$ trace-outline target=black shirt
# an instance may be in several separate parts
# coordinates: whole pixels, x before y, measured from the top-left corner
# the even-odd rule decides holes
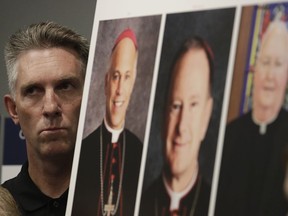
[[[281,109],[276,120],[267,125],[267,129],[265,134],[259,133],[259,127],[252,119],[252,113],[251,111],[228,124],[226,129],[223,153],[222,162],[220,173],[218,189],[215,215],[219,216],[226,215],[264,216],[285,215],[287,211],[287,203],[284,196],[283,188],[283,184],[285,173],[283,157],[284,152],[288,145],[288,111]]]
[[[139,216],[167,216],[172,215],[191,216],[189,215],[198,216],[207,216],[208,212],[210,192],[210,185],[204,181],[200,175],[191,190],[183,197],[181,199],[178,212],[170,212],[169,207],[170,209],[170,197],[164,185],[162,176],[161,176],[153,182],[151,186],[149,186],[147,190],[143,193],[142,198]]]
[[[111,145],[111,140],[112,134],[108,131],[103,121],[102,126],[99,127],[87,137],[83,141],[81,147],[81,154],[80,154],[78,170],[73,203],[72,216],[88,216],[101,215],[102,207],[101,199],[100,164],[100,139],[101,131],[102,129],[103,141],[103,169],[106,163],[105,161],[108,146]],[[142,151],[142,142],[131,132],[125,128],[119,137],[119,144],[123,150],[124,139],[126,144],[125,150],[124,169],[120,200],[115,216],[128,216],[133,215],[134,211],[138,181]],[[107,204],[107,198],[109,194],[109,187],[105,189],[108,180],[104,180],[103,189],[107,192],[103,194],[104,198],[103,205]],[[116,198],[118,194],[116,190],[113,197]],[[119,188],[116,182],[115,188]],[[105,168],[103,171],[105,177]],[[113,204],[115,204],[115,200],[113,200]],[[107,164],[111,163],[110,160]],[[123,138],[125,133],[125,139]]]
[[[23,216],[29,215],[30,216],[64,216],[65,214],[66,206],[67,202],[68,190],[58,198],[54,199],[49,197],[42,193],[38,187],[34,183],[30,177],[28,171],[28,161],[23,165],[19,174],[14,178],[7,181],[3,183],[3,187],[4,187],[10,191],[18,205],[21,212]]]

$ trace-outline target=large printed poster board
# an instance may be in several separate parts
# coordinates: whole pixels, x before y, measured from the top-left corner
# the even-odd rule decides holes
[[[136,2],[127,0],[114,1],[97,1],[86,79],[72,172],[66,215],[235,215],[277,215],[285,215],[288,210],[283,188],[285,177],[285,153],[288,143],[288,114],[284,105],[288,75],[288,58],[287,3],[276,1],[219,1],[208,2],[194,1],[161,2],[149,1]],[[243,99],[248,90],[250,96]],[[243,112],[244,103],[249,104]]]

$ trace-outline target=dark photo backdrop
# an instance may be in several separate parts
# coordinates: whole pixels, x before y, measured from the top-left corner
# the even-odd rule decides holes
[[[157,84],[154,106],[150,132],[150,136],[146,163],[144,180],[142,192],[160,175],[163,164],[162,148],[163,144],[162,137],[162,132],[163,118],[165,114],[165,100],[168,88],[168,83],[170,78],[171,66],[174,57],[178,49],[185,39],[193,35],[197,35],[205,39],[210,45],[215,57],[215,66],[213,90],[213,95],[214,101],[213,112],[205,139],[201,146],[199,158],[200,164],[200,171],[206,180],[211,183],[212,179],[215,155],[216,151],[221,113],[224,90],[225,86],[230,47],[233,28],[235,9],[232,8],[193,12],[167,15],[164,34],[162,52]]]

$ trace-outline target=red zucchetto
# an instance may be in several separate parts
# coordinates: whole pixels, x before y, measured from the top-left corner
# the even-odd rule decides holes
[[[125,29],[117,38],[112,49],[112,52],[119,43],[119,42],[125,38],[127,38],[131,39],[137,51],[138,47],[137,42],[137,40],[136,36],[132,29],[128,28],[129,29]]]

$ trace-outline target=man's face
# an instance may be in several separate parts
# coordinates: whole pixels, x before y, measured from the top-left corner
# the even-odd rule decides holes
[[[288,62],[287,53],[288,49],[287,38],[287,34],[273,32],[267,36],[266,40],[263,41],[257,62],[256,67],[254,78],[253,105],[253,108],[256,113],[260,109],[264,110],[268,109],[272,111],[275,116],[278,112],[282,105],[286,88],[287,79],[288,73]]]
[[[166,132],[165,130],[166,145],[165,152],[166,156],[166,160],[172,176],[177,177],[186,175],[191,177],[193,171],[198,164],[198,154],[201,142],[205,135],[210,117],[213,102],[209,92],[209,67],[207,58],[203,49],[194,49],[189,51],[179,60],[174,69],[173,83],[171,87],[169,107],[166,118]]]
[[[137,53],[134,44],[129,38],[125,38],[121,40],[114,50],[111,59],[111,65],[109,70],[106,76],[105,91],[106,95],[106,118],[109,125],[111,127],[114,129],[120,129],[124,124],[127,109],[135,81],[136,73]]]
[[[22,130],[25,136],[27,144],[28,157],[47,157],[61,155],[68,153],[73,153],[77,129],[84,79],[81,73],[80,61],[77,58],[77,54],[71,50],[58,48],[52,48],[48,49],[34,49],[19,55],[17,68],[19,72],[16,82],[16,89],[15,104],[12,98],[5,97],[6,106],[12,118],[16,124],[20,124]]]

